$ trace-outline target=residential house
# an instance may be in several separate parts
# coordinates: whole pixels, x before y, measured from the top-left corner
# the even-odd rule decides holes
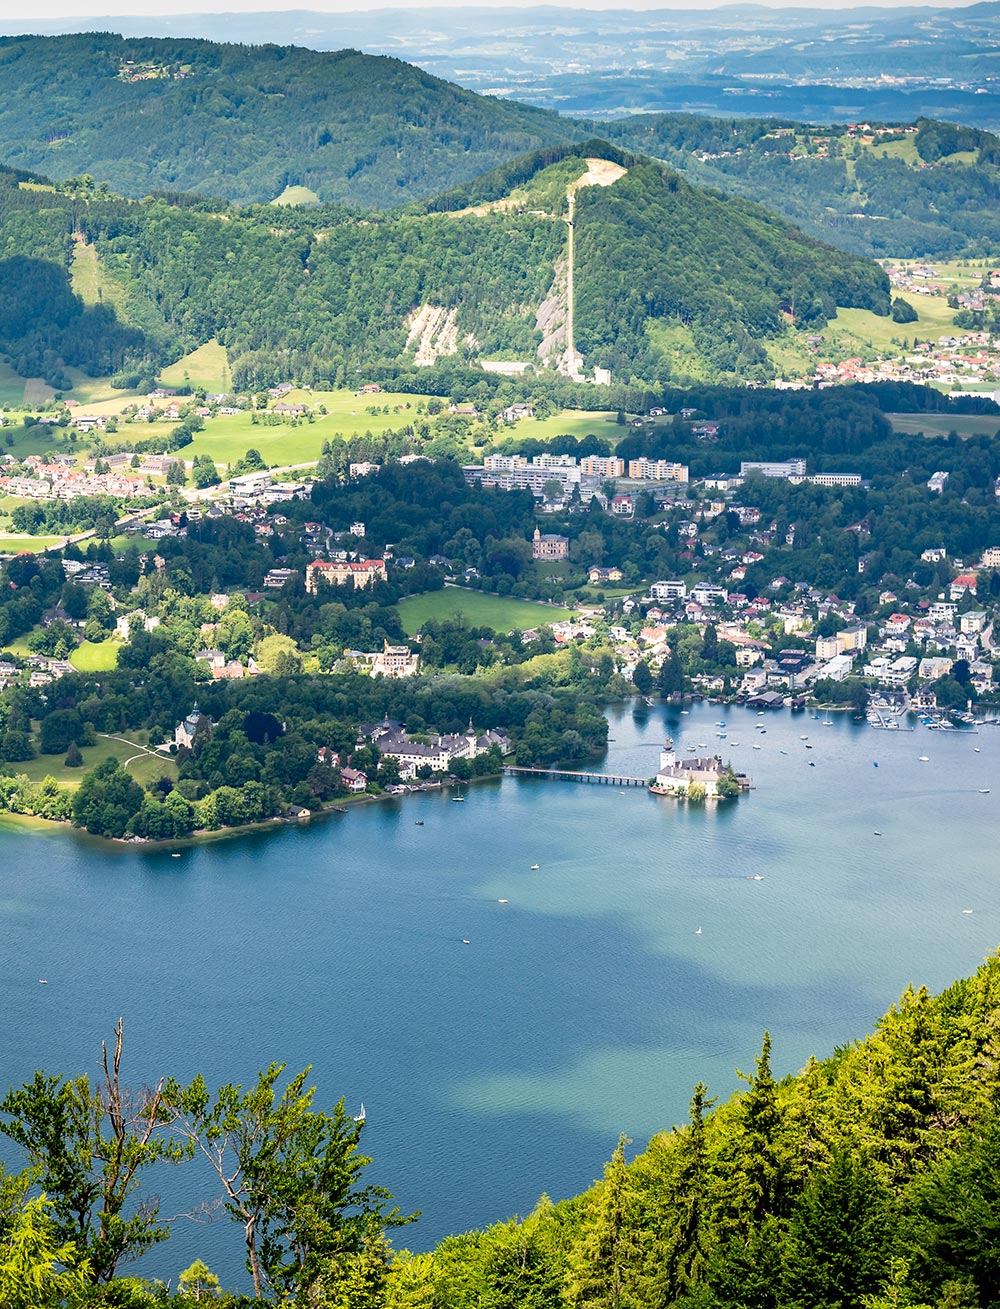
[[[568,538],[555,534],[542,534],[540,529],[536,527],[533,537],[532,546],[532,555],[534,560],[563,560],[568,558],[569,548]]]
[[[588,571],[588,580],[591,585],[604,583],[622,581],[622,571],[616,566],[606,567],[593,566]]]

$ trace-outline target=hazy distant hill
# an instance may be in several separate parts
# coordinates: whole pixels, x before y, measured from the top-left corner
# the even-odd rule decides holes
[[[628,151],[659,158],[697,184],[758,201],[811,234],[857,254],[936,257],[989,248],[1000,242],[1000,139],[986,132],[923,121],[919,131],[860,140],[842,128],[812,128],[787,120],[760,117],[715,119],[696,114],[631,115],[613,122],[576,121],[514,102],[476,95],[396,59],[277,46],[245,46],[176,38],[132,40],[94,35],[0,39],[0,161],[59,179],[86,173],[133,198],[155,191],[195,192],[237,202],[336,202],[383,210],[417,202],[450,205],[449,197],[482,197],[492,187],[515,186],[525,153],[601,137]],[[411,14],[405,32],[431,19]],[[606,82],[623,88],[627,73]]]
[[[215,12],[135,17],[95,17],[79,12],[60,20],[0,19],[0,33],[110,31],[133,36],[201,37],[215,40],[307,46],[316,50],[356,49],[399,57],[471,90],[503,93],[521,101],[579,116],[614,116],[624,111],[757,115],[767,113],[813,122],[910,121],[923,115],[1000,129],[1000,104],[995,81],[996,52],[1000,47],[1000,10],[996,3],[956,6],[773,7],[759,4],[731,4],[708,9],[581,9],[566,5],[478,5],[362,9],[336,14],[311,11],[307,4],[295,11],[233,15]]]
[[[224,45],[186,39],[126,40],[109,34],[0,38],[0,159],[16,167],[37,170],[58,180],[88,172],[123,195],[140,196],[154,190],[197,191],[239,201],[271,201],[289,186],[309,188],[320,199],[388,207],[472,178],[504,160],[544,144],[581,137],[583,130],[555,115],[512,102],[476,96],[395,59],[368,56],[349,49],[329,54],[293,47]]]
[[[695,183],[756,200],[809,232],[840,247],[877,257],[948,257],[967,251],[986,253],[1000,244],[1000,138],[986,131],[924,120],[912,125],[866,131],[818,127],[774,119],[711,119],[699,115],[639,115],[601,126],[602,135],[623,147],[661,159]]]

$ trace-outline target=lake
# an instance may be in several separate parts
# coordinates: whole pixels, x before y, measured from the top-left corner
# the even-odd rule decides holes
[[[910,980],[937,989],[975,969],[1000,940],[1000,879],[995,848],[1000,732],[877,731],[835,714],[833,724],[799,713],[631,706],[610,713],[612,742],[597,770],[648,777],[668,730],[679,745],[717,749],[752,777],[757,789],[737,802],[696,808],[618,787],[513,779],[470,786],[461,805],[432,793],[368,806],[328,819],[168,853],[109,848],[81,837],[0,828],[4,873],[0,898],[0,1083],[21,1083],[35,1070],[91,1074],[120,1014],[126,1021],[125,1073],[133,1083],[203,1072],[209,1083],[250,1080],[274,1059],[312,1068],[320,1107],[366,1105],[365,1148],[375,1161],[366,1175],[424,1218],[398,1234],[398,1243],[426,1249],[443,1235],[530,1210],[543,1190],[555,1199],[575,1193],[599,1176],[622,1131],[640,1148],[654,1131],[684,1120],[692,1087],[701,1078],[721,1097],[737,1087],[736,1068],[751,1070],[765,1027],[772,1033],[774,1070],[789,1072],[867,1031]],[[208,1226],[183,1220],[140,1270],[170,1278],[200,1255],[231,1285],[245,1285],[239,1232],[227,1219]],[[207,1179],[191,1167],[163,1178],[164,1212],[186,1211]]]

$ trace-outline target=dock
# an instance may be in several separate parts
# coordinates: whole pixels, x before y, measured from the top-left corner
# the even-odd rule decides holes
[[[648,788],[648,779],[629,776],[596,773],[585,771],[573,771],[548,768],[521,767],[510,765],[504,765],[502,771],[504,776],[529,776],[540,777],[556,780],[629,788]]]

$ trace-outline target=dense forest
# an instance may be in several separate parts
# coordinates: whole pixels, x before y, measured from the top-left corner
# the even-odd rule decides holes
[[[1000,1234],[997,1024],[1000,1017],[1000,957],[991,956],[975,975],[934,996],[910,986],[869,1035],[778,1081],[767,1033],[744,1091],[719,1105],[703,1083],[693,1088],[688,1123],[660,1133],[631,1161],[623,1137],[598,1182],[584,1195],[555,1204],[543,1196],[532,1215],[447,1239],[429,1254],[410,1254],[405,1247],[408,1216],[391,1207],[391,1195],[367,1179],[372,1160],[360,1152],[364,1125],[346,1115],[342,1101],[325,1110],[305,1071],[292,1076],[275,1063],[250,1086],[177,1082],[165,1068],[157,1084],[140,1091],[127,1086],[121,1024],[96,1078],[37,1073],[0,1103],[1,1130],[19,1150],[25,1171],[4,1173],[0,1190],[0,1300],[11,1309],[224,1305],[266,1302],[345,1309],[667,1309],[986,1309],[1000,1300],[996,1252]],[[170,1236],[171,1221],[159,1211],[155,1180],[166,1167],[184,1168],[196,1155],[205,1160],[203,1200],[224,1209],[244,1246],[252,1298],[221,1293],[218,1280],[200,1259],[181,1274],[177,1291],[124,1275],[129,1260]]]
[[[114,375],[121,386],[151,382],[159,366],[215,336],[228,348],[234,386],[254,390],[291,377],[306,385],[351,385],[362,370],[412,368],[411,312],[424,304],[454,312],[454,352],[462,363],[497,356],[532,361],[542,339],[536,313],[553,285],[567,243],[560,209],[523,208],[492,213],[371,215],[363,220],[343,209],[285,210],[278,228],[272,207],[240,210],[175,196],[126,202],[82,178],[55,191],[0,172],[0,238],[12,301],[0,327],[0,347],[25,371],[64,386],[66,365]],[[888,282],[877,265],[822,245],[747,202],[705,194],[655,164],[639,162],[612,187],[583,189],[577,209],[576,323],[579,343],[593,363],[607,363],[621,379],[670,380],[671,364],[647,328],[653,323],[672,324],[690,334],[707,376],[720,379],[771,375],[762,342],[783,330],[783,313],[820,326],[842,305],[889,312]],[[75,236],[92,244],[102,274],[116,288],[121,319],[107,303],[85,308],[67,281]],[[505,179],[525,181],[564,204],[566,179],[583,160],[573,155],[554,161],[545,153],[525,158]]]
[[[773,373],[761,342],[780,333],[782,312],[793,314],[800,325],[821,327],[835,314],[837,304],[849,304],[886,314],[889,308],[885,276],[876,265],[853,260],[795,231],[757,206],[696,190],[682,179],[651,164],[641,164],[610,188],[589,188],[581,193],[576,214],[578,284],[576,298],[577,345],[586,357],[611,368],[615,376],[630,373],[646,378],[662,377],[664,365],[646,328],[649,319],[677,322],[690,331],[697,353],[708,362],[710,375],[761,381]]]

